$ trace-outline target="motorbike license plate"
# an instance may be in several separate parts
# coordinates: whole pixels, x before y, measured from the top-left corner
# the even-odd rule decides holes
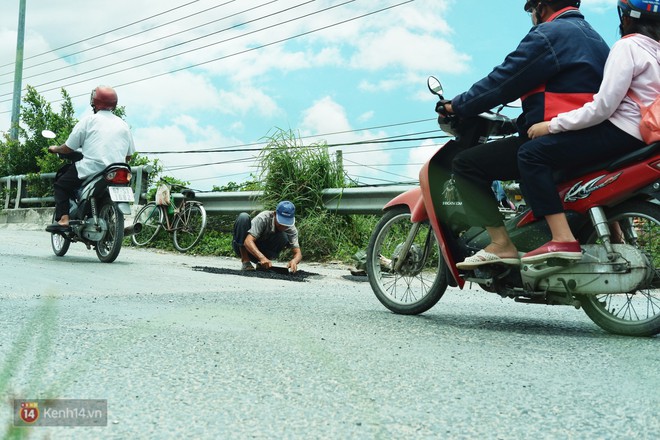
[[[112,186],[108,188],[112,201],[117,202],[134,202],[134,195],[133,191],[131,187],[118,187]]]

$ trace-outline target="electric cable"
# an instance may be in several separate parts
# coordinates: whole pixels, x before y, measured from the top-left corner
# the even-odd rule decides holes
[[[149,80],[212,63],[268,47],[318,32],[367,17],[373,15],[413,2],[415,0],[407,0],[402,2],[344,20],[324,26],[271,42],[267,43],[230,54],[170,71],[161,73],[115,85],[113,86],[116,88]],[[59,89],[108,76],[117,73],[121,73],[128,69],[124,69],[119,71],[108,73],[100,76],[89,78],[60,87],[43,90],[39,93],[43,93]],[[72,98],[87,96],[87,93],[72,96]],[[144,63],[144,64],[130,68],[131,69],[152,63]],[[0,103],[12,101],[10,99],[0,101]],[[330,7],[332,8],[343,5],[343,4]],[[63,99],[59,99],[51,102],[57,102]],[[349,0],[346,4],[356,0]],[[0,113],[9,113],[9,111],[5,111]]]
[[[200,0],[195,0],[176,7],[154,15],[139,20],[116,28],[72,43],[44,52],[24,58],[24,61],[28,60],[54,52],[78,44],[88,41],[101,36],[109,34],[114,32],[148,20],[168,13],[182,8],[190,5],[199,1]],[[14,64],[14,62],[1,65],[0,64],[0,68],[10,66]]]

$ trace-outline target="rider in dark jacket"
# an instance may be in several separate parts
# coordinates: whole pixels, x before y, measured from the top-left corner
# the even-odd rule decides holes
[[[453,162],[454,177],[470,221],[476,226],[485,226],[492,241],[485,249],[457,264],[457,268],[468,270],[486,264],[496,263],[519,264],[518,251],[508,235],[490,188],[493,180],[514,180],[520,177],[517,165],[517,153],[520,146],[529,140],[526,130],[535,123],[549,120],[561,112],[573,110],[592,100],[600,85],[609,48],[602,38],[585,20],[579,10],[580,0],[527,0],[523,9],[531,14],[534,26],[511,54],[486,77],[476,83],[466,92],[457,96],[450,102],[437,110],[441,113],[453,113],[464,117],[475,116],[498,105],[522,98],[523,112],[517,120],[519,135],[476,146],[457,154]]]
[[[550,120],[559,113],[573,110],[592,100],[601,83],[604,65],[610,49],[600,36],[586,21],[578,9],[570,7],[554,13],[543,22],[532,28],[514,51],[508,55],[502,64],[494,69],[489,75],[476,83],[466,92],[452,99],[453,112],[460,116],[473,116],[501,104],[521,98],[523,103],[523,113],[517,120],[520,133],[526,135],[528,128],[537,122]]]

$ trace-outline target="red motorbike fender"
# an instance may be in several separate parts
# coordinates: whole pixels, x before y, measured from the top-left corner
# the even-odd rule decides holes
[[[395,206],[404,205],[408,206],[411,213],[411,222],[416,223],[424,221],[428,219],[428,215],[426,211],[420,187],[416,187],[401,194],[393,199],[385,205],[384,210]]]

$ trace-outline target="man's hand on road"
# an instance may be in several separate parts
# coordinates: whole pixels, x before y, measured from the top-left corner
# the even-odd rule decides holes
[[[292,274],[293,273],[297,272],[297,265],[296,261],[292,260],[287,264],[287,266]]]
[[[261,268],[261,269],[265,269],[263,270],[270,269],[272,266],[272,261],[266,258],[264,258],[259,261]]]

